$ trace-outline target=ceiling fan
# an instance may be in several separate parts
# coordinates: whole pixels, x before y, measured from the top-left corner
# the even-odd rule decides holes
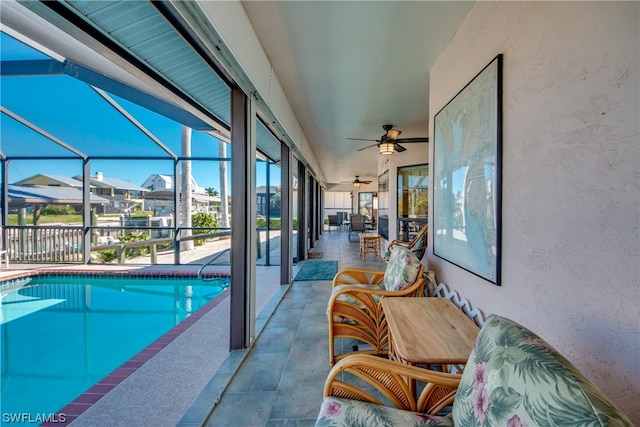
[[[393,154],[394,150],[398,152],[406,151],[406,148],[398,144],[405,143],[424,143],[428,142],[428,137],[406,138],[399,139],[398,137],[402,131],[393,128],[393,125],[387,124],[382,126],[386,133],[378,140],[357,138],[346,138],[349,140],[374,141],[378,143],[358,149],[357,151],[361,151],[375,146],[379,148],[380,154],[387,155]]]
[[[373,181],[365,180],[359,180],[359,175],[358,177],[356,174],[355,179],[353,182],[354,187],[360,187],[361,184],[369,184]]]

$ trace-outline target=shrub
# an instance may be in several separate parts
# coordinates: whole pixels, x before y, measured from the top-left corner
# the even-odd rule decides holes
[[[44,215],[68,215],[75,214],[75,210],[72,206],[68,205],[48,205],[46,208],[42,209],[41,214]]]
[[[103,251],[98,252],[101,258],[104,263],[109,263],[113,260],[116,259],[117,255],[116,250],[107,250]]]
[[[214,228],[218,228],[219,226],[217,219],[213,215],[200,212],[192,215],[192,227],[197,228],[207,228],[209,229]],[[209,233],[211,230],[204,230],[206,231],[198,230],[194,230],[194,234],[200,234]]]
[[[271,218],[269,222],[270,228],[274,230],[282,229],[281,228],[281,219],[279,218]]]
[[[269,221],[269,228],[273,230],[277,230],[281,229],[281,218],[270,218]],[[266,228],[266,218],[262,217],[258,217],[257,220],[256,224],[257,228]]]
[[[213,231],[214,233],[218,230],[212,230],[218,228],[219,224],[217,220],[213,215],[200,212],[192,215],[192,227],[194,228],[193,233],[194,235],[211,233]],[[195,245],[200,245],[204,243],[205,239],[201,239],[197,240],[193,240]]]
[[[126,243],[126,242],[143,241],[151,239],[148,234],[144,232],[134,231],[118,238],[120,241]],[[125,258],[131,258],[145,255],[149,253],[149,246],[142,246],[140,247],[129,248],[125,249]]]

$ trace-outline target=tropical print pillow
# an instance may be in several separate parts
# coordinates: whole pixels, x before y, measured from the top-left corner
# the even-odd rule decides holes
[[[417,427],[453,427],[453,422],[448,418],[433,416],[364,402],[333,397],[327,397],[323,401],[315,427],[359,426],[374,427],[394,427],[398,426]]]
[[[614,407],[607,397],[568,361],[540,337],[513,321],[496,315],[491,315],[484,324],[465,368],[453,407],[453,418],[457,426],[505,426],[509,427],[560,426],[631,426],[630,421]]]
[[[399,291],[404,289],[415,283],[420,267],[420,261],[407,247],[397,246],[392,250],[385,272],[383,281],[384,287],[387,291]]]

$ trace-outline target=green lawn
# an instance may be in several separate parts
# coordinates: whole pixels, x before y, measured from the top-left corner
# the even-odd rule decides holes
[[[39,225],[44,225],[54,223],[82,223],[82,215],[78,214],[72,215],[40,215]],[[8,214],[8,225],[18,225],[18,214]],[[27,213],[26,218],[26,225],[33,225],[33,213]]]
[[[70,215],[40,215],[39,225],[45,225],[54,223],[57,224],[63,223],[64,224],[74,223],[79,225],[82,224],[82,214],[74,214]],[[18,214],[8,214],[8,225],[18,225]],[[33,225],[33,213],[27,213],[26,218],[26,225]],[[145,218],[149,214],[145,212],[138,217]],[[119,215],[114,216],[119,218]],[[132,217],[136,217],[135,215]]]

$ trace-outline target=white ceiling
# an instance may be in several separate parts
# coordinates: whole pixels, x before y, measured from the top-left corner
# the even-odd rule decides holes
[[[377,176],[377,148],[355,151],[376,142],[350,141],[345,138],[363,138],[378,139],[384,134],[382,124],[391,124],[402,132],[401,138],[428,136],[429,98],[429,71],[469,12],[474,2],[450,1],[243,1],[244,7],[260,40],[329,184],[352,180],[356,174],[363,179]],[[415,144],[406,144],[408,150],[417,149]]]

